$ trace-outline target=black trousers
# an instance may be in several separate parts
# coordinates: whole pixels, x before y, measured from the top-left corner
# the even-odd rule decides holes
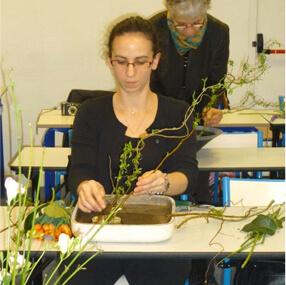
[[[82,284],[113,285],[122,274],[125,275],[130,285],[177,285],[184,285],[190,273],[191,261],[185,258],[173,258],[175,259],[167,258],[144,258],[140,259],[134,258],[119,258],[115,259],[107,258],[105,259],[96,257],[88,263],[85,270],[78,272],[71,280],[68,284],[75,285]],[[86,260],[82,256],[67,275],[69,276],[77,266]]]
[[[195,189],[191,192],[191,201],[197,204],[210,204],[212,203],[210,191],[209,182],[209,178],[210,172],[200,171],[199,172],[198,178]]]

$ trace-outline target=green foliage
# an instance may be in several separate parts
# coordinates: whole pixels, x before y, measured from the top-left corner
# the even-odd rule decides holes
[[[273,235],[275,232],[277,228],[277,226],[275,222],[270,216],[264,215],[258,215],[252,222],[246,225],[242,228],[242,231],[249,233],[252,235],[263,234]]]
[[[11,205],[13,205],[13,207],[20,206],[18,205],[29,207],[27,206],[32,206],[33,204],[33,202],[31,198],[30,197],[26,197],[26,194],[17,194],[16,197],[11,200]]]
[[[201,114],[195,113],[195,108],[201,101],[204,97],[208,97],[208,103],[206,109],[216,106],[219,98],[225,94],[232,94],[236,88],[251,84],[260,79],[261,77],[268,68],[265,53],[258,56],[258,64],[251,66],[248,61],[245,61],[240,64],[240,71],[238,75],[234,75],[232,71],[234,64],[233,60],[229,60],[230,71],[217,83],[209,86],[207,84],[208,78],[202,79],[203,83],[201,94],[193,94],[193,99],[191,105],[186,112],[184,120],[179,128],[161,129],[154,129],[150,133],[139,139],[137,145],[133,147],[131,142],[126,143],[120,156],[119,169],[113,189],[113,193],[119,196],[130,193],[133,183],[138,177],[141,174],[140,161],[142,157],[141,152],[144,147],[144,140],[152,136],[163,136],[171,138],[173,135],[163,135],[165,130],[171,131],[186,128],[187,130],[186,134],[180,138],[181,140],[176,148],[172,152],[168,153],[158,165],[161,166],[166,159],[175,152],[177,148],[183,143],[185,139],[189,138],[191,133],[199,124],[201,120]],[[261,105],[266,106],[263,100],[255,100],[254,94],[248,91],[242,102],[243,106],[250,98],[254,100],[256,105]],[[189,130],[186,123],[193,114],[194,114],[195,119],[191,130]]]
[[[70,214],[67,210],[65,206],[61,203],[57,201],[52,201],[44,208],[43,209],[44,214],[47,216],[54,218],[63,218],[68,220],[70,218]]]
[[[224,213],[223,209],[219,209],[212,207],[209,212],[210,214],[215,216],[218,217],[223,217]]]
[[[140,166],[140,161],[142,157],[141,152],[145,144],[143,139],[139,139],[134,148],[131,141],[124,144],[123,150],[120,156],[119,169],[118,174],[116,177],[116,181],[115,186],[112,193],[117,195],[115,196],[119,196],[127,194],[131,191],[132,184],[138,177],[142,173],[142,169]]]
[[[262,99],[258,99],[253,92],[249,91],[247,91],[245,95],[240,102],[240,107],[247,107],[256,106],[260,106],[264,108],[270,108],[268,107],[278,108],[279,103],[277,103],[267,102]]]
[[[230,256],[248,249],[250,250],[246,258],[241,267],[242,269],[246,266],[252,255],[255,248],[258,243],[263,243],[267,235],[274,235],[278,229],[283,228],[283,224],[285,220],[285,218],[281,212],[282,208],[280,206],[277,210],[272,213],[265,215],[260,213],[254,220],[247,224],[242,228],[242,231],[247,233],[247,240],[241,245],[239,249],[230,255]]]
[[[56,201],[52,201],[48,203],[45,203],[40,205],[27,215],[24,221],[24,232],[26,233],[30,230],[31,230],[34,224],[53,224],[56,226],[58,226],[62,224],[70,224],[70,222],[71,208],[67,208],[64,202],[60,200]],[[33,222],[34,216],[35,215],[35,219]]]
[[[32,228],[34,223],[35,223],[34,219],[34,215],[36,215],[40,212],[42,208],[46,206],[46,204],[43,204],[37,208],[33,211],[27,215],[24,221],[24,232],[26,233]]]
[[[63,224],[70,224],[70,218],[62,217],[52,217],[45,214],[42,214],[44,215],[40,215],[35,221],[35,224],[52,224],[56,227],[57,227]]]

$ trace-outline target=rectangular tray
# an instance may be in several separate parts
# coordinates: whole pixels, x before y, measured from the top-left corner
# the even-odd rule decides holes
[[[174,218],[169,215],[175,212],[175,201],[171,198],[167,196],[159,196],[153,195],[151,196],[130,196],[124,205],[122,212],[122,221],[126,222],[126,224],[113,224],[104,225],[93,238],[92,241],[99,242],[158,242],[166,240],[172,236],[174,228]],[[76,205],[71,218],[71,222],[72,230],[75,236],[86,237],[84,238],[91,237],[92,234],[99,229],[100,224],[93,224],[90,219],[98,213],[85,213],[79,210]],[[107,203],[112,200],[112,196],[107,195],[106,198]]]

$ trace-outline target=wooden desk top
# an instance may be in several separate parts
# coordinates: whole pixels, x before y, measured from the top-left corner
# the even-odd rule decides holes
[[[218,171],[263,170],[280,170],[285,168],[285,148],[217,148],[212,149],[201,149],[198,154],[199,169],[203,171]],[[43,160],[43,169],[61,170],[65,170],[68,162],[68,156],[71,150],[70,148],[52,147],[33,147],[33,150],[29,147],[24,147],[21,152],[21,165],[24,169],[30,166],[34,168],[39,168]],[[17,169],[20,163],[17,155],[9,163],[10,169]]]
[[[263,116],[264,118],[270,125],[275,126],[280,125],[284,125],[285,127],[285,116],[284,118],[280,116],[277,116],[268,114],[264,114]]]
[[[103,249],[103,254],[112,254],[110,255],[134,253],[139,256],[152,255],[158,255],[162,257],[170,255],[174,256],[178,255],[181,256],[196,257],[214,256],[217,252],[222,251],[228,253],[238,249],[241,243],[245,241],[246,234],[240,231],[243,226],[255,218],[251,218],[238,222],[224,222],[222,229],[213,242],[214,244],[210,245],[211,240],[218,231],[221,223],[220,221],[211,219],[208,222],[203,219],[193,219],[179,229],[175,229],[173,236],[168,240],[163,242],[149,243],[106,243],[90,244],[88,251],[94,251],[98,249]],[[268,236],[265,240],[264,244],[257,246],[253,255],[260,255],[272,257],[279,256],[284,257],[285,251],[285,230],[281,229],[273,236]],[[33,241],[32,248],[33,251],[41,251],[45,245],[46,251],[56,251],[55,243],[49,242]],[[2,229],[8,224],[7,207],[0,207],[0,229]],[[247,211],[250,207],[230,207],[225,210],[227,214],[241,215]],[[0,250],[7,250],[8,238],[8,232],[0,233]],[[176,218],[175,224],[178,224],[183,218]],[[202,208],[200,211],[204,211]]]
[[[16,169],[20,166],[24,168],[32,167],[33,168],[39,168],[43,162],[43,169],[61,170],[65,170],[67,166],[68,162],[68,157],[71,152],[71,148],[53,147],[46,147],[36,146],[32,148],[28,146],[24,146],[21,151],[20,155],[16,154],[9,164],[11,169]]]
[[[221,127],[256,127],[254,126],[261,127],[265,127],[269,126],[269,122],[265,119],[264,115],[268,116],[272,117],[272,116],[277,114],[279,112],[275,110],[261,110],[247,109],[245,110],[238,111],[232,110],[228,110],[224,111],[224,114],[222,119],[218,126]]]
[[[254,126],[269,126],[269,123],[265,117],[263,116],[267,116],[271,117],[279,112],[275,110],[259,110],[247,109],[245,110],[237,111],[233,110],[229,111],[228,110],[224,111],[224,115],[222,120],[218,126],[225,127],[237,127],[242,126],[240,127],[247,126],[249,127]],[[52,110],[42,110],[38,117],[37,124],[37,128],[49,128],[53,127],[58,128],[69,128],[73,126],[74,116],[62,116],[60,110]]]
[[[74,116],[62,116],[61,114],[61,110],[55,109],[57,110],[52,109],[54,110],[42,110],[38,117],[36,125],[37,125],[37,128],[53,128],[51,127],[60,128],[71,128],[73,125],[74,120]]]
[[[217,148],[203,149],[198,152],[199,170],[218,171],[228,171],[257,170],[255,171],[264,170],[277,170],[285,168],[285,148],[268,148]]]

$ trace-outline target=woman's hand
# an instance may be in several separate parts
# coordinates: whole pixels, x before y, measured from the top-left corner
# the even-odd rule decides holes
[[[139,177],[134,190],[134,195],[142,195],[146,194],[150,195],[155,194],[164,194],[168,189],[169,185],[166,173],[162,173],[160,170],[152,171],[154,170],[146,172],[141,176]]]
[[[80,183],[77,189],[78,197],[78,203],[77,201],[78,206],[82,211],[90,213],[90,212],[97,211],[102,211],[106,206],[104,198],[105,194],[105,191],[103,186],[98,182],[94,180],[87,180]]]
[[[221,120],[223,116],[223,112],[221,110],[213,108],[204,108],[202,115],[204,122],[206,126],[213,126],[218,124]]]

